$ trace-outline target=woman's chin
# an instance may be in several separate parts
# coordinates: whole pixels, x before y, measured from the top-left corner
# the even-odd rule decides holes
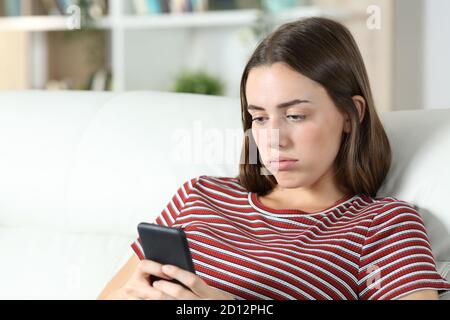
[[[300,179],[291,173],[290,174],[286,172],[277,172],[273,174],[275,178],[279,187],[284,188],[296,188],[300,187],[303,183],[302,183],[301,179]]]

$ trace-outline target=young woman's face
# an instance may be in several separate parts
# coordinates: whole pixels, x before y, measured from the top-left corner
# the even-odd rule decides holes
[[[246,88],[246,94],[249,112],[253,120],[252,125],[252,132],[259,151],[261,155],[260,159],[276,179],[279,186],[283,188],[312,188],[319,182],[334,174],[333,163],[338,153],[344,128],[344,117],[338,110],[324,88],[318,83],[304,76],[283,63],[276,63],[270,66],[263,66],[254,68],[249,72]],[[272,157],[288,157],[298,160],[294,162],[271,162]],[[278,106],[289,102],[288,106],[280,107]]]

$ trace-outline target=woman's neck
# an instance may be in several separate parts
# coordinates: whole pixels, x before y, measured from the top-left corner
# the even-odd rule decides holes
[[[259,198],[263,204],[275,209],[296,209],[308,212],[309,211],[319,211],[328,208],[349,194],[344,191],[342,191],[333,186],[314,190],[301,188],[294,188],[292,189],[282,188],[277,185],[269,194]]]

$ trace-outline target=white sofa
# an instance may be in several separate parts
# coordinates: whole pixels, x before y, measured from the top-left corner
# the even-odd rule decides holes
[[[153,92],[103,93],[22,91],[0,93],[0,299],[95,299],[104,286],[123,263],[133,254],[129,244],[137,237],[136,226],[140,221],[151,221],[158,215],[181,183],[190,178],[203,174],[237,176],[242,135],[239,99],[196,95]],[[417,205],[425,220],[436,260],[443,275],[447,276],[450,258],[450,207],[447,203],[450,192],[450,109],[440,110],[391,112],[380,115],[393,146],[393,165],[379,195],[391,195]],[[226,162],[207,161],[219,149],[226,150]],[[189,142],[193,144],[199,158],[189,161]],[[184,139],[188,136],[194,137],[191,141]],[[181,135],[182,130],[191,135]]]

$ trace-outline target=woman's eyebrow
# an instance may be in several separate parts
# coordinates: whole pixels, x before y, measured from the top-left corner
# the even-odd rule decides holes
[[[311,103],[309,102],[311,101],[307,100],[296,99],[291,101],[278,104],[277,107],[278,108],[285,108],[294,105],[304,103]],[[264,111],[265,109],[259,106],[258,106],[250,104],[247,106],[247,110],[260,110]]]

